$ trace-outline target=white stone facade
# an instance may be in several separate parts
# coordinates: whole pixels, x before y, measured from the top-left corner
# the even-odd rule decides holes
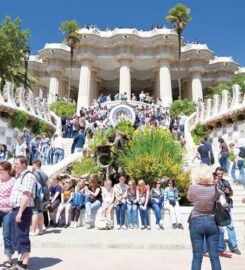
[[[182,82],[181,96],[196,101],[204,95],[207,88],[221,82],[225,82],[238,71],[239,65],[230,57],[216,57],[206,44],[187,44],[182,46],[182,54],[180,66],[178,69],[178,38],[175,30],[166,28],[143,31],[135,29],[117,29],[106,31],[83,28],[79,30],[80,40],[74,52],[74,65],[70,73],[70,51],[69,47],[61,43],[46,44],[44,48],[40,50],[38,56],[32,56],[30,60],[30,68],[39,78],[37,89],[41,87],[47,93],[49,103],[54,102],[56,94],[61,97],[68,97],[68,84],[69,76],[71,72],[71,98],[77,99],[78,111],[82,105],[86,107],[92,104],[92,100],[102,93],[114,95],[126,92],[129,100],[134,92],[137,97],[142,90],[148,93],[155,98],[161,98],[164,106],[168,106],[171,102],[179,97],[178,82],[179,75]]]

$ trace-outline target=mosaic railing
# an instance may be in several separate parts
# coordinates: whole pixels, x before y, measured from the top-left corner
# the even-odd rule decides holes
[[[239,85],[235,84],[232,88],[232,97],[227,90],[223,90],[221,95],[214,95],[213,99],[208,99],[201,103],[197,107],[197,112],[195,117],[194,122],[199,122],[205,125],[207,125],[217,121],[221,121],[235,115],[244,113],[245,109],[245,94],[241,90]]]
[[[24,87],[14,88],[14,84],[8,82],[4,87],[3,92],[0,91],[0,110],[8,112],[15,110],[22,110],[28,113],[30,117],[45,121],[51,127],[56,129],[57,125],[59,125],[59,117],[51,117],[48,105],[45,98],[42,101],[40,97],[34,97],[33,92],[29,89],[25,91]]]

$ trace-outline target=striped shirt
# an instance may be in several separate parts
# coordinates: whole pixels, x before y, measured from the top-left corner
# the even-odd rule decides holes
[[[214,185],[208,185],[192,184],[189,189],[187,197],[189,201],[193,202],[193,208],[194,212],[197,211],[197,215],[195,212],[194,216],[204,215],[208,215],[213,214],[214,203],[216,199],[215,193],[215,189]],[[224,194],[222,191],[218,189],[219,196]]]
[[[0,211],[5,213],[10,212],[11,208],[10,203],[10,195],[13,188],[14,182],[15,182],[15,178],[13,176],[12,178],[5,182],[0,182]]]
[[[10,197],[10,204],[12,208],[20,207],[21,205],[23,194],[25,192],[29,192],[31,193],[31,197],[27,206],[28,207],[33,207],[34,205],[33,199],[35,196],[35,190],[36,180],[35,176],[29,171],[28,173],[28,170],[24,170],[24,171],[20,173],[17,177],[12,190]]]

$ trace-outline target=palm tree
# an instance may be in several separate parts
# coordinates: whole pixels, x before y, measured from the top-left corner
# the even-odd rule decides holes
[[[190,9],[184,5],[180,3],[174,7],[170,9],[167,16],[166,15],[166,20],[172,25],[175,27],[175,30],[178,36],[178,79],[179,95],[180,100],[181,98],[181,85],[180,70],[181,50],[181,36],[184,29],[192,18],[189,16],[190,12]]]
[[[80,41],[78,31],[81,28],[75,20],[72,21],[65,21],[61,23],[61,24],[60,30],[65,36],[64,42],[70,47],[70,67],[69,76],[68,95],[68,100],[70,97],[71,81],[72,71],[72,67],[73,61],[74,51],[76,44]]]

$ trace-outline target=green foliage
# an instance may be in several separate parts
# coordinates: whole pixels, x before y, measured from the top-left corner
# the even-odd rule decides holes
[[[1,82],[1,89],[2,89],[6,81],[14,82],[17,87],[24,82],[24,57],[26,48],[26,44],[29,40],[30,36],[29,30],[21,30],[21,20],[18,18],[12,21],[10,17],[6,17],[0,24],[0,72],[2,81]],[[33,80],[34,78],[32,75],[31,77]],[[30,79],[30,77],[27,78]]]
[[[206,127],[200,124],[200,122],[198,122],[195,127],[191,132],[192,137],[194,142],[196,145],[200,144],[200,140],[206,136],[207,136],[208,131],[207,131]]]
[[[108,139],[107,134],[104,130],[100,129],[98,130],[97,130],[92,139],[88,144],[89,149],[93,151],[95,151],[97,147],[97,146],[102,145],[104,145],[108,143]]]
[[[23,129],[23,128],[27,126],[28,116],[29,115],[25,112],[20,110],[16,110],[12,116],[11,114],[11,124],[13,128]]]
[[[150,184],[157,178],[161,178],[165,176],[173,177],[178,181],[186,181],[189,179],[182,171],[182,152],[180,144],[178,142],[174,141],[169,131],[164,131],[161,129],[148,126],[134,132],[133,138],[126,149],[119,152],[118,164],[124,169],[127,175],[137,180],[142,179]]]
[[[175,100],[171,105],[170,109],[170,113],[175,116],[179,116],[182,113],[188,116],[192,114],[192,113],[196,111],[196,106],[194,102],[187,99],[182,99],[184,100]]]
[[[216,94],[221,95],[223,90],[228,90],[232,96],[232,88],[233,84],[238,84],[241,88],[244,93],[245,91],[245,75],[243,74],[238,74],[232,79],[231,79],[225,83],[222,83],[214,87],[211,87],[209,90],[209,95],[206,96],[206,98],[212,98],[212,96]]]
[[[28,125],[31,129],[34,134],[39,134],[48,133],[46,134],[50,137],[53,135],[54,131],[55,130],[51,130],[45,122],[45,121],[38,119],[40,120],[34,121],[36,120],[29,121]]]
[[[188,23],[192,19],[189,14],[190,14],[190,9],[182,4],[180,3],[174,7],[170,9],[167,16],[166,15],[166,19],[171,25],[175,26],[176,30],[180,29],[183,30],[183,29]]]
[[[87,157],[78,162],[73,163],[71,168],[71,172],[72,176],[79,177],[84,174],[99,174],[101,170],[101,168],[96,164],[92,158],[87,158]]]
[[[126,134],[129,140],[130,139],[131,139],[133,135],[135,129],[134,128],[132,125],[133,124],[129,121],[123,120],[125,121],[121,121],[117,124],[116,129],[117,130]]]
[[[75,113],[76,109],[76,104],[66,101],[62,100],[58,100],[50,105],[51,110],[55,112],[58,116],[61,116],[63,114],[68,117],[72,116]]]
[[[78,21],[72,20],[74,21],[65,21],[61,23],[60,31],[65,35],[65,40],[64,40],[67,44],[68,46],[73,47],[74,47],[77,42],[79,42],[79,35],[77,31],[81,28],[80,27],[77,22]]]

